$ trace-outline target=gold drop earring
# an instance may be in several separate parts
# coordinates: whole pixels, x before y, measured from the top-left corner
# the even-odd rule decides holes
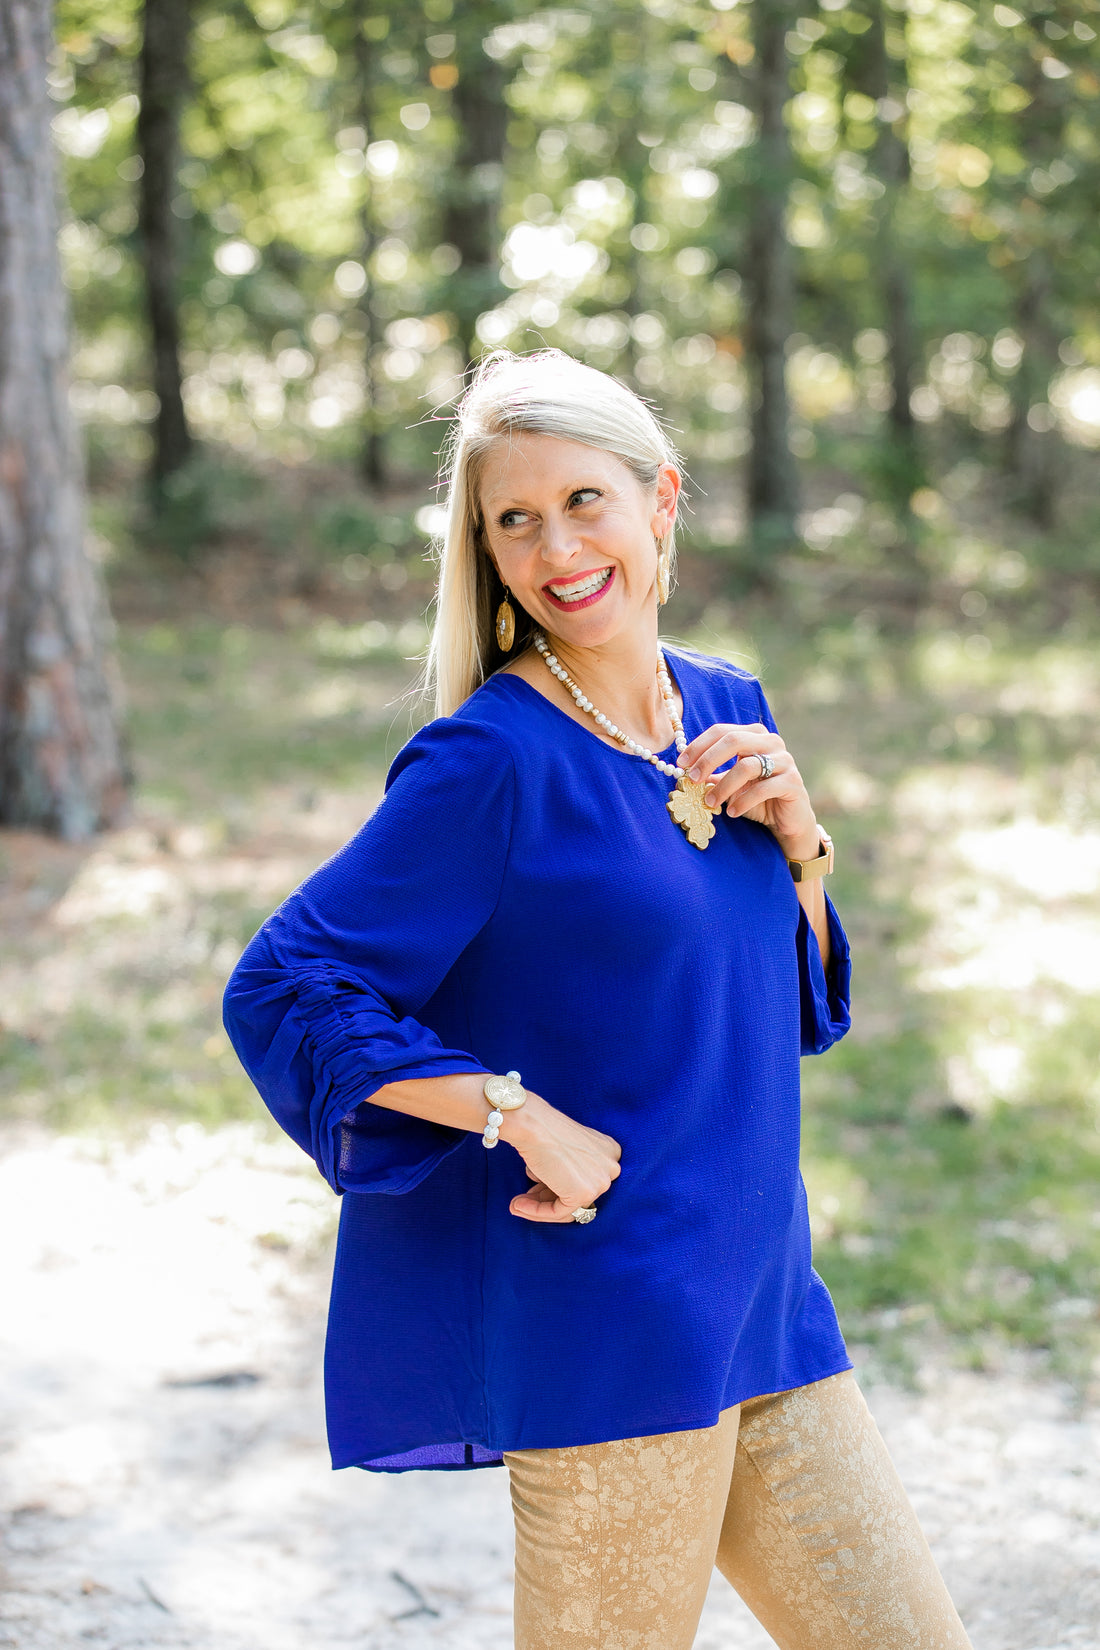
[[[495,631],[498,644],[502,652],[509,652],[513,647],[515,635],[515,613],[510,601],[510,590],[504,585],[505,595],[497,610],[495,622]]]
[[[670,594],[670,557],[666,548],[660,539],[655,536],[655,541],[658,547],[658,554],[656,572],[656,584],[659,606],[667,605]]]

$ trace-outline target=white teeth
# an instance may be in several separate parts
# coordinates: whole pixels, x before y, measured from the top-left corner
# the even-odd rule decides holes
[[[611,575],[611,569],[605,569],[578,584],[562,587],[549,586],[550,591],[559,601],[570,603],[580,600],[603,586]]]

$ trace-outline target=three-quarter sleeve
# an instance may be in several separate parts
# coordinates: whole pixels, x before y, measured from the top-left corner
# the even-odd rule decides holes
[[[310,1154],[333,1190],[398,1193],[410,1190],[466,1138],[465,1133],[369,1103],[374,1092],[393,1081],[487,1070],[470,1050],[447,1047],[417,1016],[496,909],[510,846],[515,790],[514,766],[507,745],[492,729],[457,717],[431,722],[407,743],[390,770],[383,800],[355,837],[292,894],[252,939],[227,985],[223,1021],[242,1063],[279,1125]]]
[[[830,959],[827,969],[823,964],[818,940],[804,910],[800,907],[796,944],[798,958],[801,1038],[801,1051],[803,1055],[822,1053],[843,1037],[850,1027],[850,991],[851,969],[849,943],[834,906],[826,893],[825,897],[830,945]]]
[[[834,906],[826,893],[825,898],[830,949],[828,969],[823,965],[819,943],[805,912],[801,907],[796,939],[799,977],[801,1051],[804,1055],[822,1053],[843,1037],[850,1027],[850,994],[851,968],[849,943]],[[761,685],[755,682],[761,721],[772,733],[779,731]]]

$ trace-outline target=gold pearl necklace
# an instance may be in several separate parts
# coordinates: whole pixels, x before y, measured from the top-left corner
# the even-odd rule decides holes
[[[670,814],[694,846],[704,850],[715,833],[713,814],[720,810],[709,808],[704,800],[704,782],[693,780],[681,767],[669,763],[631,738],[594,705],[572,679],[550,649],[542,632],[534,635],[534,645],[550,671],[567,689],[580,709],[591,715],[604,732],[619,742],[629,754],[636,756],[677,780],[677,787],[669,794],[667,805]],[[663,701],[673,729],[677,752],[682,754],[688,744],[682,722],[677,710],[671,682],[662,649],[658,643],[657,678]]]

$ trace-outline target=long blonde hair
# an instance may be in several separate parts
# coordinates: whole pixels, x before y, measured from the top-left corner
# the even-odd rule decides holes
[[[528,644],[537,626],[513,596],[517,634],[511,655],[500,651],[493,621],[505,591],[485,546],[479,495],[481,469],[490,444],[501,435],[520,432],[549,435],[599,448],[621,459],[644,487],[655,486],[661,465],[680,465],[675,447],[646,403],[618,380],[553,348],[522,355],[500,349],[483,358],[456,411],[455,425],[443,451],[440,481],[446,492],[447,525],[438,549],[439,571],[435,619],[427,658],[426,689],[434,689],[437,716],[451,715],[486,678]],[[675,524],[671,525],[658,546],[668,562],[670,585],[675,565]]]

